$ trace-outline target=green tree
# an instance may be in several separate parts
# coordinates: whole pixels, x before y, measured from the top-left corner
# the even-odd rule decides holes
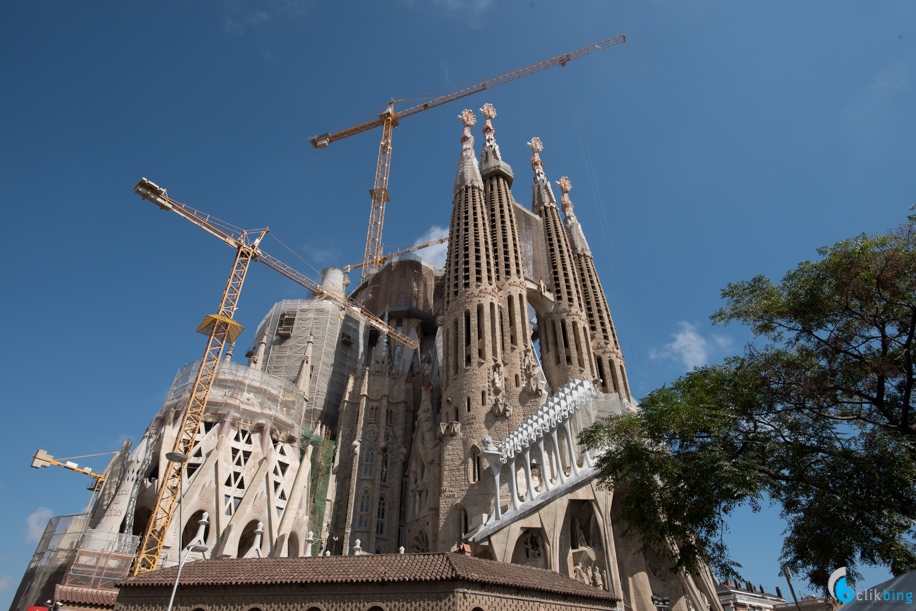
[[[821,260],[802,263],[777,284],[762,276],[728,285],[722,292],[726,305],[711,317],[716,324],[738,322],[749,326],[757,339],[740,356],[727,359],[724,364],[698,368],[669,385],[649,393],[637,413],[609,417],[583,432],[581,439],[589,448],[605,452],[598,462],[602,482],[628,493],[621,496],[621,516],[646,545],[666,555],[676,569],[692,570],[708,561],[723,579],[739,573],[722,540],[727,518],[737,506],[747,502],[756,509],[767,500],[779,506],[787,524],[781,561],[824,590],[831,571],[847,565],[852,582],[859,575],[856,565],[883,565],[897,575],[916,569],[913,535],[916,516],[916,422],[913,411],[914,371],[913,344],[916,333],[916,221],[915,217],[887,235],[859,236],[819,250]]]

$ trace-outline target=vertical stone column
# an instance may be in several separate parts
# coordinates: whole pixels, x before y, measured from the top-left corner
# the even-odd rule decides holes
[[[544,225],[545,246],[555,299],[555,305],[552,311],[539,313],[538,322],[542,361],[548,382],[555,391],[571,380],[595,377],[595,368],[587,331],[587,320],[582,311],[582,294],[575,262],[551,187],[546,177],[539,154],[544,149],[540,139],[535,137],[528,145],[534,153],[531,161],[534,174],[532,210],[541,217]]]
[[[471,517],[491,512],[491,482],[470,482],[469,463],[481,437],[492,434],[498,438],[506,435],[506,384],[499,334],[500,293],[497,287],[496,263],[493,253],[490,217],[484,194],[484,186],[473,147],[474,139],[469,130],[477,121],[472,112],[466,109],[459,117],[464,124],[461,153],[453,191],[453,206],[445,273],[444,352],[448,353],[443,379],[442,423],[439,434],[443,452],[440,464],[440,490],[449,497],[439,512],[433,540],[433,550],[448,551],[461,542],[455,539],[455,530],[447,521],[454,518],[454,512],[444,510],[459,502]]]
[[[502,160],[492,123],[497,114],[491,104],[485,104],[481,110],[487,120],[484,129],[485,140],[480,165],[492,242],[496,285],[499,292],[499,302],[492,313],[495,323],[493,330],[497,345],[497,353],[505,383],[499,401],[520,408],[506,415],[511,431],[536,410],[542,400],[540,396],[525,392],[528,380],[525,373],[533,371],[531,367],[526,369],[526,358],[533,359],[524,270],[517,223],[512,207],[514,202],[510,190],[514,177],[511,166]]]
[[[590,331],[590,343],[595,362],[595,386],[604,393],[618,393],[622,399],[632,400],[628,384],[624,362],[617,335],[605,294],[596,271],[593,258],[584,235],[583,230],[574,213],[574,207],[568,195],[572,187],[570,180],[564,176],[556,183],[562,191],[561,203],[565,217],[566,233],[575,258],[575,268],[582,289],[583,303]]]

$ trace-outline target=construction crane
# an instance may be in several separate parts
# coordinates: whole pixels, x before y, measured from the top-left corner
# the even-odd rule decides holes
[[[253,241],[246,230],[237,231],[225,222],[180,203],[167,196],[166,190],[144,178],[134,188],[134,192],[165,210],[174,212],[236,249],[236,256],[217,313],[207,316],[196,331],[208,336],[208,342],[201,361],[172,451],[187,457],[192,449],[226,342],[233,343],[244,328],[233,319],[250,262],[259,261],[310,290],[318,297],[330,300],[356,318],[363,320],[409,348],[418,349],[418,343],[403,335],[360,306],[327,290],[299,272],[261,250],[259,244],[269,230],[265,227]],[[158,564],[173,514],[181,493],[183,462],[168,461],[153,513],[144,534],[131,570],[131,576],[154,570]]]
[[[66,458],[56,459],[50,454],[44,450],[39,449],[32,458],[31,467],[36,469],[45,468],[53,465],[67,469],[90,476],[93,480],[87,488],[93,493],[87,506],[87,513],[91,510],[93,504],[98,494],[101,490],[112,465],[120,453],[117,451],[98,454],[79,456]],[[82,467],[71,461],[75,459],[106,455],[109,454],[115,454],[102,474],[95,472],[88,467]]]
[[[391,141],[393,129],[398,126],[401,119],[496,86],[504,84],[555,66],[565,66],[569,61],[610,47],[625,42],[625,36],[621,35],[587,47],[528,66],[494,76],[472,86],[440,96],[398,112],[394,111],[394,104],[409,101],[417,97],[390,101],[385,111],[376,119],[331,134],[327,133],[308,138],[315,149],[323,149],[333,142],[382,126],[383,133],[380,145],[373,189],[370,190],[371,200],[370,216],[361,282],[366,281],[372,268],[378,266],[383,261],[381,240],[385,206],[389,201],[388,186],[392,148]]]
[[[448,241],[449,237],[444,237],[438,239],[421,243],[414,246],[391,253],[382,257],[378,260],[378,264],[381,264],[390,259],[398,256],[443,243]],[[355,269],[365,266],[367,262],[363,261],[363,262],[353,265],[344,266],[343,270],[346,274]]]

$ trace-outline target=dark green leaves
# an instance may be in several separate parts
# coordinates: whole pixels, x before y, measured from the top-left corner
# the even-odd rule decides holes
[[[712,317],[714,323],[745,323],[764,344],[748,346],[744,356],[693,371],[670,385],[654,391],[643,400],[639,414],[611,417],[582,433],[586,446],[607,449],[599,464],[603,481],[622,491],[621,517],[658,553],[666,554],[678,569],[693,569],[708,560],[724,579],[737,570],[721,540],[726,518],[738,504],[768,499],[780,505],[788,524],[782,560],[823,588],[832,569],[845,565],[854,579],[856,563],[888,566],[896,575],[916,568],[912,538],[916,509],[916,424],[913,420],[913,341],[916,334],[916,217],[909,222],[886,236],[860,236],[820,250],[821,261],[801,263],[777,285],[762,276],[728,285],[722,294],[727,304]]]

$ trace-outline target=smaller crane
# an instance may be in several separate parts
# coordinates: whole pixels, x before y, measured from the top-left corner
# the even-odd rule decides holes
[[[421,243],[414,246],[391,253],[380,258],[378,261],[380,265],[392,258],[400,255],[409,253],[432,246],[444,243],[448,241],[449,237],[445,237]],[[345,266],[343,269],[344,273],[348,273],[354,269],[358,269],[366,264],[366,260],[357,264]]]
[[[57,459],[43,449],[39,449],[34,455],[30,466],[37,469],[46,468],[52,465],[67,469],[90,476],[93,480],[87,488],[92,494],[90,501],[87,507],[87,513],[91,508],[98,494],[101,491],[112,464],[121,452],[116,451],[105,453]],[[103,473],[97,473],[88,467],[82,467],[71,461],[77,458],[85,458],[89,457],[106,455],[108,454],[115,454],[106,468]]]

